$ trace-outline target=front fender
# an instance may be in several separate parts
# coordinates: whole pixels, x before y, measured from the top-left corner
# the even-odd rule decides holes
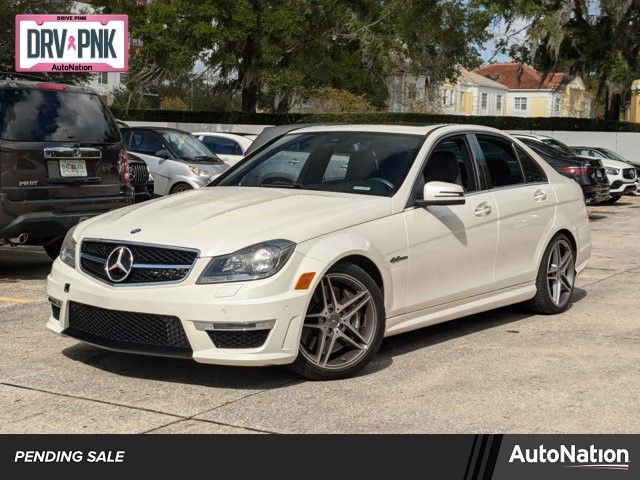
[[[321,262],[325,265],[324,269],[315,276],[313,288],[317,286],[320,280],[331,267],[346,257],[356,255],[364,257],[371,261],[379,271],[382,278],[385,309],[389,312],[391,308],[391,299],[393,299],[393,284],[391,280],[391,274],[384,254],[377,249],[370,241],[360,235],[349,233],[338,233],[305,242],[299,245],[297,251],[310,258]]]

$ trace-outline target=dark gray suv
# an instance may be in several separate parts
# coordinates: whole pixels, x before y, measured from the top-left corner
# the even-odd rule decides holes
[[[0,244],[19,244],[42,245],[52,258],[58,255],[62,239],[68,230],[81,220],[132,203],[133,191],[129,186],[128,155],[122,143],[119,131],[111,114],[95,92],[89,88],[45,82],[0,79]]]

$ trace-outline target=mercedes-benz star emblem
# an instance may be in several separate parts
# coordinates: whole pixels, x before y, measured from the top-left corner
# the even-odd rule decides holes
[[[125,280],[131,272],[134,262],[133,254],[129,248],[123,246],[119,246],[110,253],[105,264],[105,271],[108,278],[115,283],[119,283]]]

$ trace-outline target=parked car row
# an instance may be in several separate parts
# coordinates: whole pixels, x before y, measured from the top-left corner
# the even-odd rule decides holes
[[[582,186],[585,196],[585,201],[589,204],[603,203],[608,204],[617,202],[623,195],[640,195],[640,164],[634,163],[607,149],[599,147],[569,146],[552,137],[528,134],[515,134],[514,136],[524,142],[532,148],[537,148],[540,155],[544,150],[543,158],[552,164],[557,171],[574,179]],[[607,199],[601,200],[604,194],[602,176],[603,170],[609,189]],[[566,162],[584,162],[583,166],[578,165],[570,166]]]

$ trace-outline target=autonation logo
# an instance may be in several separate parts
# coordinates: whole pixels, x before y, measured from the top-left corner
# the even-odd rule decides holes
[[[543,445],[540,445],[536,448],[528,448],[522,449],[521,445],[515,444],[508,463],[525,463],[529,464],[544,463],[561,463],[563,467],[574,468],[612,470],[630,470],[629,451],[626,449],[604,449],[591,445],[587,448],[579,448],[574,445],[560,445],[559,448],[547,448]]]

